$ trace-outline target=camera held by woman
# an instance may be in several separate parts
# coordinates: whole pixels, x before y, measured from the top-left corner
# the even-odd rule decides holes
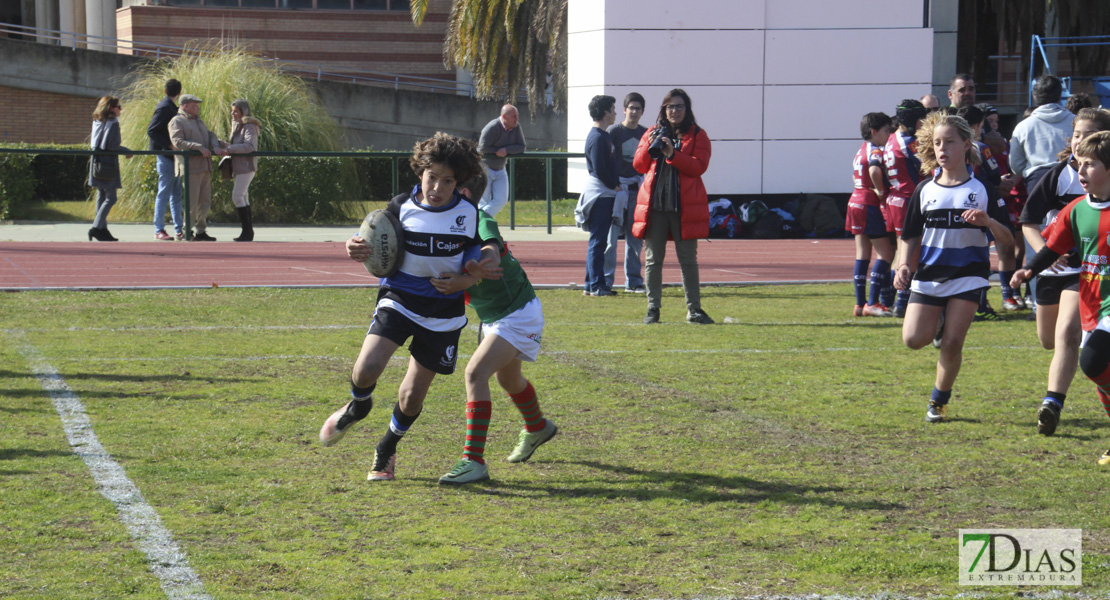
[[[657,160],[661,158],[668,157],[664,149],[666,147],[671,148],[671,154],[676,143],[675,136],[669,122],[665,119],[660,119],[652,133],[652,140],[648,148],[648,153],[652,160]]]

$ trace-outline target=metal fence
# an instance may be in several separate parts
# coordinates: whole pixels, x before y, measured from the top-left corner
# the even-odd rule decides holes
[[[389,159],[391,163],[391,188],[393,197],[400,193],[400,175],[401,161],[406,160],[413,154],[408,151],[298,151],[294,152],[260,151],[249,154],[234,154],[239,157],[255,156],[260,157],[346,158],[359,159]],[[552,233],[553,226],[552,221],[552,161],[556,159],[583,158],[584,153],[550,152],[528,152],[518,155],[509,155],[507,165],[509,184],[509,229],[515,229],[515,162],[521,160],[543,160],[545,164],[546,229],[548,234]],[[202,156],[198,151],[144,151],[134,150],[126,152],[117,151],[40,148],[16,148],[0,146],[0,153],[39,154],[82,156],[143,156],[147,155],[180,156]],[[192,239],[192,228],[189,204],[189,161],[185,160],[182,181],[182,197],[186,239]]]

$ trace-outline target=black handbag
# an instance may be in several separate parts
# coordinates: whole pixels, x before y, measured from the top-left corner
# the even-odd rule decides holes
[[[118,158],[115,160],[107,160],[114,157],[93,155],[90,159],[91,169],[91,176],[95,181],[112,182],[116,180],[120,177]],[[106,125],[102,128],[101,135],[94,150],[103,150],[102,143],[107,131],[110,126]]]

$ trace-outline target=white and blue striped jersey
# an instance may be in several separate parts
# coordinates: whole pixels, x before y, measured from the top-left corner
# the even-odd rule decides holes
[[[418,184],[410,193],[397,196],[389,203],[388,210],[397,215],[404,229],[404,255],[399,272],[395,275],[381,279],[377,306],[392,308],[431,331],[453,331],[466,325],[464,292],[447,295],[437,292],[429,279],[446,272],[461,273],[466,262],[480,257],[480,242],[478,238],[478,208],[456,192],[451,202],[441,207],[432,207],[417,202],[416,197],[420,190]]]
[[[990,266],[989,243],[986,228],[967,224],[961,214],[968,209],[984,210],[992,219],[1009,226],[1010,222],[1004,201],[996,189],[973,177],[962,184],[950,187],[936,183],[932,178],[922,181],[917,187],[907,206],[907,216],[902,234],[903,239],[921,238],[919,266],[911,286],[912,291],[935,297],[947,297],[983,288],[989,286]]]

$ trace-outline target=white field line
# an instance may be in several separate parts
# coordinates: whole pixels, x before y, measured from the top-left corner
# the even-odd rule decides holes
[[[749,273],[740,271],[736,271],[724,269],[715,269],[715,271],[720,272],[738,275],[750,277],[757,277],[758,275],[753,273]]]
[[[340,272],[328,271],[303,267],[292,267],[292,270],[298,270],[308,272],[330,275],[362,277],[364,278],[378,280],[378,278],[368,274],[361,274],[345,272]]]
[[[68,440],[73,450],[87,465],[100,493],[115,505],[137,548],[147,557],[151,570],[158,579],[167,597],[173,600],[211,600],[195,572],[190,567],[186,556],[179,548],[153,508],[146,502],[140,491],[127,476],[124,469],[109,454],[99,442],[83,405],[56,370],[47,361],[43,355],[22,336],[16,336],[17,348],[28,362],[43,388],[49,394],[60,417]]]

